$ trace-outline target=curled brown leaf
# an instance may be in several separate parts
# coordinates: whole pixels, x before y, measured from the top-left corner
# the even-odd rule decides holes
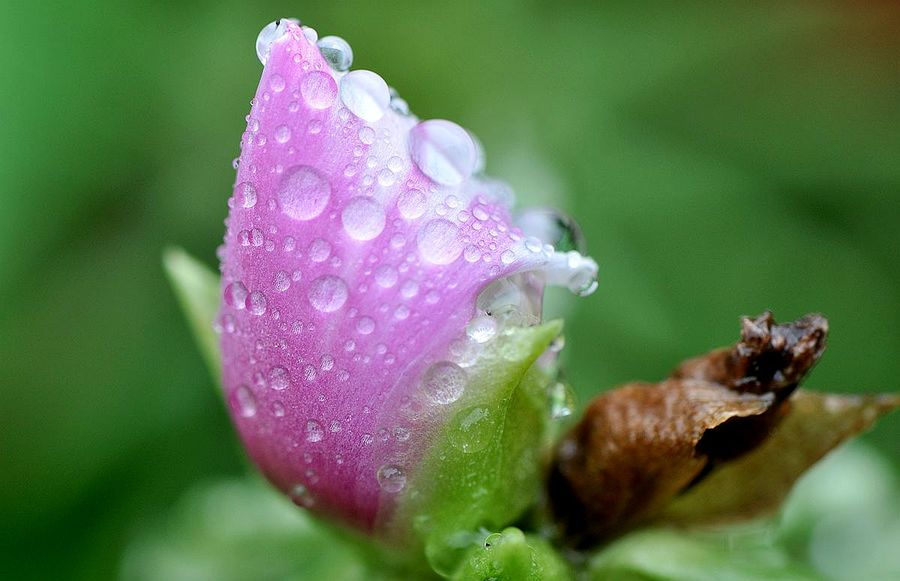
[[[828,326],[823,316],[810,314],[792,323],[777,325],[768,311],[758,317],[742,319],[741,340],[735,345],[687,361],[674,370],[672,377],[658,384],[633,383],[598,396],[587,408],[583,419],[559,442],[548,483],[549,500],[563,534],[576,546],[587,546],[618,535],[659,517],[684,523],[753,517],[778,505],[800,475],[833,447],[871,425],[878,416],[899,406],[900,397],[844,399],[801,392],[796,398],[789,398],[823,353]]]

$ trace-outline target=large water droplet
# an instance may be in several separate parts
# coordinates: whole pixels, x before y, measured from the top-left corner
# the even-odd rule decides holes
[[[402,216],[408,220],[412,220],[422,216],[426,209],[426,198],[423,192],[417,189],[411,189],[401,194],[398,199],[397,206]]]
[[[406,486],[406,476],[404,472],[400,467],[393,465],[384,465],[377,470],[377,478],[379,485],[385,492],[392,493],[400,492]]]
[[[467,374],[460,366],[448,361],[442,361],[432,365],[425,373],[422,380],[422,388],[425,394],[433,401],[440,404],[448,404],[460,399],[465,389],[467,381]]]
[[[251,313],[257,316],[261,316],[266,312],[267,304],[267,300],[265,296],[261,291],[257,290],[250,292],[246,301],[246,307]]]
[[[366,241],[377,237],[384,229],[386,218],[384,210],[378,202],[372,198],[360,196],[352,199],[348,202],[341,214],[342,223],[347,234],[355,240]]]
[[[267,24],[260,32],[256,40],[256,53],[261,64],[266,65],[271,48],[274,43],[288,32],[287,27],[287,23],[291,21],[298,22],[292,19],[280,19]]]
[[[457,226],[445,219],[434,219],[427,223],[419,232],[417,236],[417,242],[419,250],[424,259],[434,264],[445,265],[453,262],[461,255],[462,247]]]
[[[388,86],[380,76],[373,72],[365,70],[357,70],[346,74],[341,80],[340,93],[342,101],[350,111],[358,117],[366,121],[373,122],[377,121],[382,117],[390,102],[390,96]]]
[[[489,316],[482,315],[474,318],[468,324],[466,328],[466,333],[471,339],[477,343],[486,343],[496,336],[497,332],[497,324],[495,319]]]
[[[280,125],[275,129],[274,136],[277,142],[283,144],[290,140],[291,136],[291,131],[289,127],[285,125]]]
[[[280,203],[282,212],[291,218],[303,221],[310,220],[321,214],[327,205],[331,194],[331,186],[327,179],[320,173],[312,167],[304,165],[290,167],[285,173],[277,195]]]
[[[486,406],[475,406],[460,411],[454,417],[451,424],[450,441],[451,445],[467,454],[479,452],[485,449],[496,436],[498,424],[495,417]]]
[[[243,417],[252,417],[256,415],[257,411],[257,401],[252,391],[247,386],[242,384],[235,389],[234,397],[238,413]]]
[[[290,384],[290,376],[288,371],[284,367],[276,366],[269,370],[268,376],[269,388],[276,390],[285,390]]]
[[[329,64],[334,69],[341,72],[349,70],[352,64],[353,58],[353,53],[349,43],[341,37],[335,36],[327,36],[318,40],[317,45],[323,57]]]
[[[319,263],[319,262],[323,262],[331,256],[332,247],[329,242],[321,238],[315,238],[310,244],[308,251],[308,255],[311,261]]]
[[[321,424],[315,420],[308,420],[306,426],[306,434],[305,439],[309,442],[320,442],[324,437],[324,430]]]
[[[347,286],[343,279],[333,275],[323,275],[313,281],[308,292],[308,296],[310,303],[315,309],[326,313],[335,311],[341,308],[345,303],[348,297],[348,291]]]
[[[453,122],[442,120],[428,120],[418,124],[410,132],[410,153],[413,160],[423,173],[437,183],[445,185],[458,185],[470,177],[478,164],[478,153],[474,142],[468,132]]]
[[[306,103],[313,109],[325,109],[331,106],[334,102],[338,93],[337,85],[333,77],[329,73],[321,71],[311,71],[302,78],[300,85],[301,93]]]

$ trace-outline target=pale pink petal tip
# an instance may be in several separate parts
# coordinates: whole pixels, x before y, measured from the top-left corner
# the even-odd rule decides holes
[[[286,18],[264,27],[255,46],[264,68],[242,141],[238,170],[222,251],[223,303],[217,325],[221,330],[224,384],[232,414],[249,453],[269,479],[301,505],[368,531],[376,529],[406,486],[406,480],[428,441],[429,421],[400,420],[394,409],[418,389],[423,375],[463,369],[472,362],[455,357],[448,346],[462,339],[476,346],[490,339],[486,331],[507,324],[538,323],[544,284],[563,285],[583,296],[596,288],[597,263],[576,251],[556,252],[539,225],[525,228],[544,238],[527,235],[510,220],[511,193],[505,185],[480,175],[484,155],[468,131],[447,120],[420,121],[378,74],[366,70],[350,70],[353,52],[344,40],[331,36],[319,39],[315,31]],[[436,398],[435,407],[452,402],[452,398]]]

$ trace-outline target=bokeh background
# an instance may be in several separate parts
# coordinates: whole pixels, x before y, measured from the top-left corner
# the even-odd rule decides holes
[[[453,118],[477,134],[486,147],[489,173],[513,183],[523,203],[559,206],[579,219],[601,268],[601,289],[586,301],[552,297],[552,311],[567,314],[568,375],[584,402],[591,394],[629,379],[659,379],[681,359],[735,339],[739,316],[771,308],[780,320],[819,310],[832,321],[830,348],[808,384],[834,392],[897,391],[900,359],[900,13],[895,2],[825,1],[700,2],[485,1],[185,2],[148,0],[131,2],[3,3],[0,9],[0,555],[2,578],[100,579],[118,576],[124,549],[196,483],[243,473],[244,465],[226,416],[161,269],[163,247],[177,244],[213,265],[234,174],[231,166],[260,71],[253,47],[259,28],[279,16],[297,16],[321,33],[343,35],[355,49],[354,67],[376,69],[407,99],[418,116]],[[900,470],[900,417],[893,416],[863,438]]]

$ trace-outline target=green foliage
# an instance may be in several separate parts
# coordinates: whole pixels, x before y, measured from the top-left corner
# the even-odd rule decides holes
[[[542,539],[525,535],[521,530],[512,527],[485,537],[481,545],[470,550],[460,568],[452,577],[453,581],[541,581],[545,580],[564,581],[573,577],[569,566],[553,548]]]

